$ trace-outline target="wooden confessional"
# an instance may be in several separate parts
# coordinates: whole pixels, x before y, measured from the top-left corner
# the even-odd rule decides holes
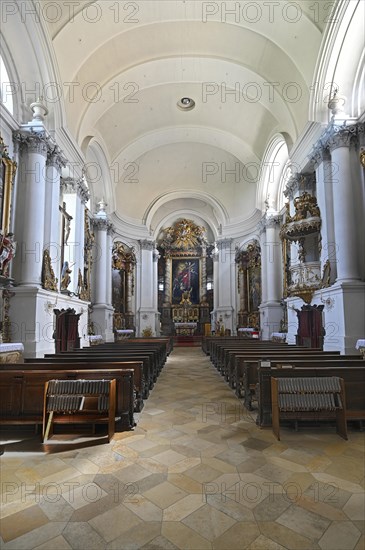
[[[324,330],[322,322],[322,314],[324,306],[322,305],[317,306],[305,305],[299,310],[297,310],[298,324],[298,332],[296,338],[297,345],[306,347],[323,349],[323,344]]]
[[[66,310],[54,310],[56,317],[56,326],[54,335],[55,341],[55,353],[66,351],[72,351],[80,348],[80,339],[78,331],[78,324],[81,313],[77,315],[74,309],[69,308]]]

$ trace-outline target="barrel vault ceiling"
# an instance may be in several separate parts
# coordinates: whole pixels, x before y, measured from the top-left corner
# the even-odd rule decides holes
[[[176,212],[196,213],[215,224],[235,225],[257,213],[257,186],[259,167],[270,139],[280,132],[290,144],[295,141],[307,122],[310,90],[322,37],[324,13],[316,13],[308,0],[265,2],[203,2],[199,0],[164,0],[80,2],[67,2],[59,1],[59,15],[48,20],[59,76],[65,90],[65,116],[68,128],[88,159],[95,159],[95,145],[102,151],[110,170],[112,191],[109,197],[110,209],[119,218],[135,223],[149,223],[152,231]],[[190,110],[179,109],[177,102],[184,97],[194,99],[195,107]],[[324,2],[316,2],[318,9],[323,9]],[[94,143],[94,154],[88,150]]]

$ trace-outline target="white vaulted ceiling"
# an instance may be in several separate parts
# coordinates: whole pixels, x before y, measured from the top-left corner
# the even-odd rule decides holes
[[[237,2],[204,2],[196,0],[149,0],[130,2],[102,1],[96,2],[74,2],[74,17],[70,20],[71,3],[58,2],[62,9],[61,15],[48,23],[63,89],[67,126],[87,157],[89,144],[99,144],[111,170],[111,189],[92,187],[97,199],[106,192],[109,206],[117,219],[133,224],[145,224],[152,234],[174,210],[200,213],[217,231],[220,225],[227,228],[253,218],[257,208],[256,193],[259,166],[271,137],[279,133],[285,135],[291,144],[295,141],[307,122],[312,81],[322,36],[323,13],[315,13],[307,0],[288,2],[243,2],[238,16],[223,14],[222,8],[233,9]],[[192,97],[197,104],[193,110],[185,112],[178,109],[177,102],[181,97]],[[204,22],[204,10],[218,11]],[[325,2],[317,2],[317,8],[323,10]]]

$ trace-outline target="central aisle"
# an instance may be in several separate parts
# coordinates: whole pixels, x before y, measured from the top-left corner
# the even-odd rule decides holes
[[[134,431],[117,434],[113,443],[59,452],[47,455],[41,452],[7,452],[1,457],[3,492],[0,546],[5,550],[109,549],[122,550],[186,550],[190,549],[253,550],[361,550],[364,542],[363,496],[363,434],[351,431],[349,441],[340,440],[333,428],[314,430],[282,430],[282,441],[276,441],[270,429],[260,430],[199,348],[175,348],[169,358],[140,416],[138,425]],[[34,438],[35,450],[40,438]]]

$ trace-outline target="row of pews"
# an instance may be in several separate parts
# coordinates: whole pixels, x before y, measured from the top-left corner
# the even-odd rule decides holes
[[[205,354],[210,355],[210,360],[239,398],[243,399],[244,406],[250,411],[257,410],[256,424],[260,426],[272,426],[272,402],[271,379],[309,377],[313,379],[320,377],[338,377],[343,379],[345,384],[346,404],[346,412],[347,420],[359,421],[361,428],[365,417],[365,363],[361,355],[350,355],[344,356],[337,352],[326,352],[319,349],[312,349],[289,345],[285,343],[253,340],[245,340],[234,337],[205,337],[202,341],[202,348]]]
[[[173,342],[172,338],[137,338],[114,343],[106,344],[55,354],[48,354],[43,358],[26,359],[24,364],[0,364],[0,424],[17,425],[34,425],[36,431],[43,422],[45,388],[51,380],[112,380],[116,380],[115,431],[131,430],[135,425],[134,413],[141,411],[172,349]]]

